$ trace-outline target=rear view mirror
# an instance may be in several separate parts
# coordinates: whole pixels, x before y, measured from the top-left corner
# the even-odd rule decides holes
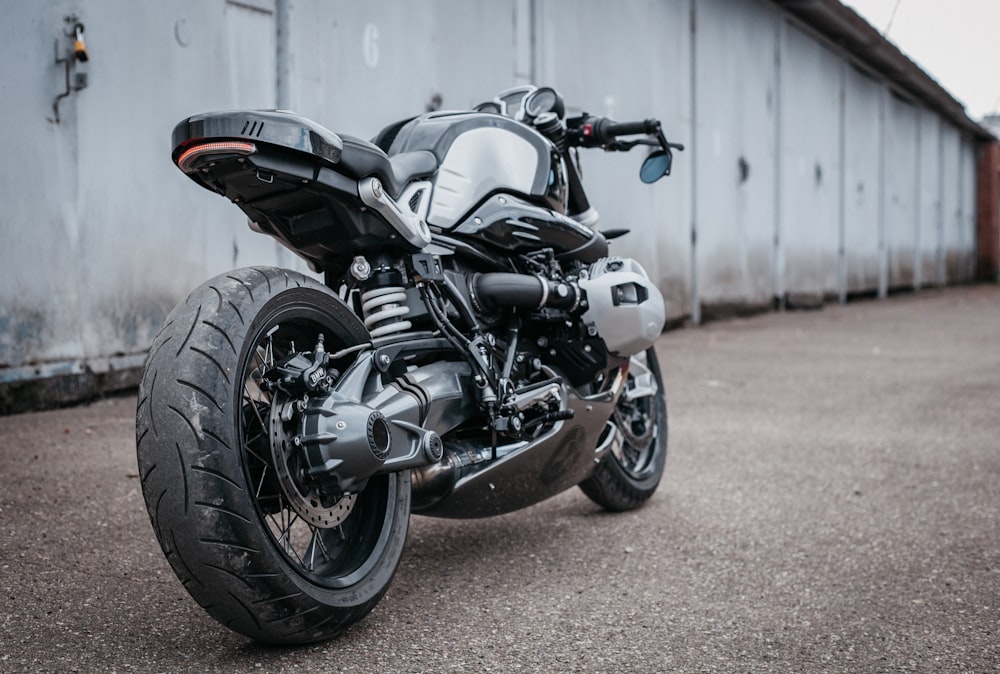
[[[672,159],[672,154],[666,150],[659,150],[652,153],[644,160],[639,173],[641,181],[647,184],[653,183],[665,176],[670,174]]]

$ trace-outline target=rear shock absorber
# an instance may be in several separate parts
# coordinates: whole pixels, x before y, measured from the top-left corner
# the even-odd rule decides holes
[[[408,330],[412,327],[411,322],[401,319],[410,313],[410,308],[405,304],[406,296],[404,288],[400,286],[389,286],[366,291],[361,294],[362,308],[365,324],[374,338]]]
[[[368,285],[368,289],[361,293],[361,306],[364,322],[372,337],[376,338],[408,330],[412,327],[411,322],[404,319],[411,311],[406,302],[407,297],[402,282],[401,274],[396,269],[388,268],[373,274]]]

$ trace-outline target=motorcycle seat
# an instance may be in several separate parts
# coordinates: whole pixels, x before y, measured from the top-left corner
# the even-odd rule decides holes
[[[431,175],[438,167],[437,159],[431,151],[421,150],[402,153],[390,157],[375,144],[353,136],[338,134],[343,142],[343,147],[338,165],[340,171],[356,179],[375,176],[381,180],[386,191],[392,198],[397,198],[407,184],[415,179]]]

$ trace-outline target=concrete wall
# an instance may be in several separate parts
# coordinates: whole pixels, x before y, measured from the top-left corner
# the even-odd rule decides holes
[[[689,160],[695,170],[693,199],[696,211],[693,223],[696,229],[692,301],[721,308],[770,306],[775,292],[776,251],[773,240],[779,209],[777,188],[780,168],[778,138],[781,109],[779,75],[776,58],[780,36],[778,14],[753,3],[737,4],[716,0],[697,3],[692,69],[694,84],[693,108],[696,123],[689,150],[681,167],[686,168]]]
[[[537,39],[535,68],[538,82],[550,84],[562,93],[573,110],[631,120],[655,116],[661,120],[668,139],[691,144],[693,82],[690,67],[693,44],[689,25],[689,8],[686,3],[657,0],[635,0],[617,4],[612,12],[600,1],[573,4],[549,0],[536,1],[535,30]],[[690,314],[692,188],[694,184],[691,151],[675,154],[673,175],[649,187],[637,179],[641,153],[607,154],[592,150],[580,152],[584,182],[590,201],[602,216],[599,228],[630,228],[633,233],[612,243],[612,253],[639,258],[650,276],[657,279],[670,313],[674,317]]]
[[[0,292],[0,384],[75,376],[100,376],[141,365],[145,350],[170,309],[204,278],[234,266],[291,259],[291,254],[279,254],[273,241],[251,234],[239,212],[219,198],[195,187],[170,164],[170,130],[182,117],[203,109],[274,105],[275,34],[271,15],[242,5],[192,0],[185,2],[86,2],[4,3],[4,21],[0,23],[0,104],[4,123],[0,129],[0,191],[5,207],[0,212],[0,264],[4,277]],[[83,23],[90,59],[70,74],[86,73],[88,85],[60,101],[57,122],[53,103],[65,87],[65,69],[54,60],[71,46],[64,17],[76,12]]]
[[[634,235],[615,242],[614,251],[639,258],[664,292],[672,319],[765,306],[783,298],[811,301],[970,279],[975,271],[976,145],[949,122],[898,92],[765,0],[627,0],[610,6],[596,0],[434,0],[406,5],[387,0],[359,3],[324,0],[54,0],[38,4],[0,0],[5,19],[0,25],[0,180],[3,283],[0,287],[0,408],[23,407],[28,383],[133,372],[169,309],[205,278],[233,267],[265,263],[304,269],[295,256],[248,229],[239,210],[189,182],[169,161],[170,131],[187,114],[213,109],[287,106],[337,131],[368,137],[393,120],[422,112],[429,105],[463,109],[513,84],[533,81],[558,87],[574,109],[626,119],[658,116],[670,138],[689,146],[675,157],[674,176],[649,187],[636,180],[640,156],[583,153],[584,177],[604,227],[630,227]],[[65,68],[54,60],[72,45],[64,18],[73,13],[83,22],[90,60],[70,71],[87,75],[87,87],[60,100],[57,122],[53,103],[65,87]]]

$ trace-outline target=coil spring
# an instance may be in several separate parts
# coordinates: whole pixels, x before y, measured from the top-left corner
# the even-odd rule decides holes
[[[410,313],[410,308],[405,304],[406,298],[404,288],[396,286],[388,286],[370,290],[361,294],[362,310],[365,325],[373,338],[408,330],[413,326],[409,321],[400,319]]]

